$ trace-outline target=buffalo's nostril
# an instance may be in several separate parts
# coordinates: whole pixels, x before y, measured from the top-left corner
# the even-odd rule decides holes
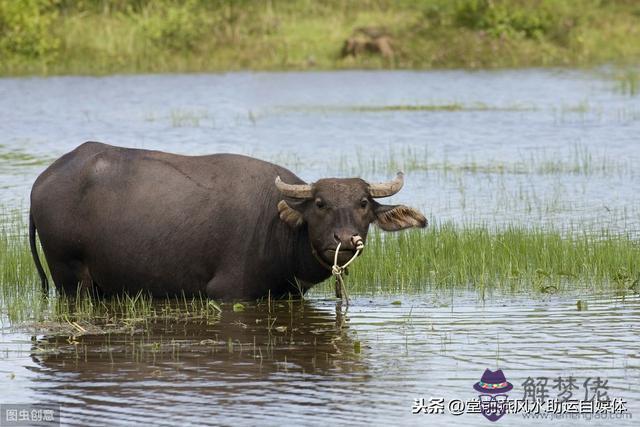
[[[340,238],[337,233],[335,233],[333,234],[334,240],[338,243],[342,242],[341,241]]]
[[[363,238],[356,234],[351,237],[351,242],[356,249],[361,249],[364,247],[364,243]]]

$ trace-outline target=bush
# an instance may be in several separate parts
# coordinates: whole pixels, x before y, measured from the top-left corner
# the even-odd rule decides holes
[[[57,16],[55,10],[51,8],[49,2],[45,0],[0,0],[0,54],[4,60],[16,56],[31,59],[41,59],[52,55],[59,45],[59,39],[52,34],[51,30],[53,23]]]
[[[153,44],[160,48],[174,51],[189,50],[195,50],[206,33],[207,26],[204,21],[202,11],[196,0],[189,0],[183,3],[158,2],[158,9],[153,8],[148,15],[142,15],[142,23],[141,30],[145,37]]]
[[[505,3],[500,1],[486,0],[465,0],[458,3],[455,12],[455,22],[460,26],[478,30],[483,30],[494,36],[520,36],[526,38],[539,39],[550,34],[559,24],[559,15],[550,9],[548,2],[528,2],[523,5],[519,5],[514,2]]]

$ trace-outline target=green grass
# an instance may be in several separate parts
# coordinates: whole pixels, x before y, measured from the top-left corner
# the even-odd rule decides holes
[[[42,331],[48,334],[57,334],[78,336],[88,334],[131,333],[145,329],[152,323],[172,321],[170,322],[198,321],[209,323],[218,321],[223,308],[217,303],[202,296],[188,298],[184,296],[175,298],[155,299],[144,293],[139,293],[133,296],[124,295],[106,299],[93,297],[89,295],[55,295],[45,302],[40,297],[35,305],[35,300],[18,302],[14,299],[11,303],[19,308],[8,311],[7,317],[11,324],[33,331]]]
[[[536,111],[535,107],[517,105],[503,106],[493,106],[482,103],[465,104],[457,103],[450,103],[448,104],[416,104],[394,105],[357,105],[337,106],[289,107],[277,109],[286,112],[292,111],[295,112],[299,111],[304,112],[319,112],[323,113],[336,112],[375,113],[388,112],[481,112],[485,111],[500,112],[513,112]]]
[[[170,114],[173,127],[199,127],[203,121],[209,119],[209,123],[211,121],[206,111],[175,110],[172,110]]]
[[[363,255],[350,267],[346,285],[351,296],[380,294],[417,293],[429,289],[472,288],[483,294],[493,290],[539,292],[586,291],[613,289],[622,293],[640,293],[640,243],[630,237],[604,231],[577,233],[515,226],[499,229],[476,225],[461,226],[446,224],[431,226],[426,229],[388,234],[373,232],[368,241]],[[0,321],[7,318],[11,323],[30,322],[57,322],[58,327],[79,334],[84,329],[95,332],[133,328],[148,321],[162,319],[215,319],[219,314],[219,306],[203,297],[156,300],[142,294],[100,301],[86,296],[59,296],[52,290],[49,300],[42,299],[40,287],[27,242],[25,226],[20,216],[3,216],[0,236]],[[331,292],[331,280],[311,293]]]
[[[351,293],[396,293],[415,292],[430,288],[469,287],[482,291],[495,289],[547,291],[551,288],[555,291],[581,289],[590,290],[610,287],[631,292],[640,292],[640,243],[626,236],[613,234],[606,231],[577,233],[515,226],[499,229],[476,225],[463,226],[444,224],[429,227],[423,231],[412,231],[390,234],[374,233],[368,240],[365,251],[350,270],[346,283]]]
[[[576,144],[571,151],[560,153],[556,151],[543,150],[529,151],[518,159],[506,161],[494,160],[476,160],[471,155],[460,161],[454,162],[436,155],[426,147],[395,146],[382,153],[372,154],[369,150],[357,149],[352,153],[339,153],[337,159],[330,159],[327,169],[337,169],[340,173],[356,176],[363,176],[382,173],[391,174],[401,171],[406,173],[417,172],[435,172],[445,174],[487,174],[510,175],[571,175],[632,176],[636,174],[635,165],[630,160],[611,157],[604,154],[597,153],[585,146]],[[295,169],[302,169],[306,166],[302,160],[294,157],[289,153],[276,153],[267,157],[274,163],[284,164]]]
[[[8,151],[6,147],[0,144],[0,169],[7,167],[45,165],[55,160],[51,158],[41,157],[35,156],[19,149]]]
[[[478,68],[583,65],[606,63],[637,63],[640,56],[640,6],[636,1],[574,0],[358,0],[351,1],[261,0],[177,0],[89,0],[78,2],[67,0],[0,0],[0,75],[40,74],[93,74],[147,72],[189,72],[198,71],[375,68]],[[375,55],[341,58],[340,51],[345,40],[359,27],[384,28],[392,37],[393,59]]]
[[[20,213],[0,213],[0,325],[6,320],[15,323],[29,322],[34,327],[42,326],[46,329],[81,334],[83,327],[93,333],[105,333],[134,328],[141,323],[166,319],[178,320],[197,319],[214,319],[220,314],[220,306],[214,301],[209,300],[205,297],[177,297],[169,299],[154,299],[143,293],[131,296],[127,295],[104,300],[93,298],[87,295],[59,295],[51,288],[48,300],[43,297],[39,277],[33,263],[27,237],[27,225]],[[40,250],[40,257],[46,270],[45,258]]]
[[[618,83],[618,88],[621,93],[632,96],[638,95],[640,92],[640,71],[636,69],[627,68],[617,72],[614,76]]]

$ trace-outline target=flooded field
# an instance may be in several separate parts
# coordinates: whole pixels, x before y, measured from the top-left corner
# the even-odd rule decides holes
[[[528,377],[548,379],[548,395],[554,398],[562,391],[554,387],[554,379],[574,377],[579,388],[572,390],[577,399],[594,391],[583,382],[600,378],[608,380],[607,394],[612,398],[624,398],[634,416],[640,411],[640,357],[637,346],[640,299],[598,295],[585,300],[589,310],[577,311],[575,297],[496,297],[479,302],[474,294],[454,293],[439,296],[355,298],[347,314],[332,300],[316,297],[304,302],[280,302],[271,307],[250,305],[239,313],[226,306],[219,319],[199,322],[169,321],[135,325],[127,333],[51,337],[2,331],[0,373],[3,377],[3,400],[62,404],[64,424],[99,424],[106,417],[125,423],[253,425],[258,419],[269,425],[292,424],[390,424],[441,423],[449,425],[485,425],[489,423],[480,414],[448,415],[411,415],[414,399],[438,397],[467,400],[478,396],[472,387],[487,367],[501,367],[514,387],[511,398],[524,398],[524,384]],[[522,415],[507,414],[501,423],[511,426],[523,421]],[[622,420],[619,425],[633,425],[630,419]]]
[[[304,300],[247,302],[240,308],[229,303],[198,317],[185,306],[180,316],[147,316],[149,310],[164,314],[162,303],[114,317],[94,310],[61,312],[58,308],[37,302],[38,285],[27,257],[2,236],[0,291],[0,403],[61,404],[63,424],[137,423],[254,425],[259,420],[269,425],[404,424],[488,425],[482,414],[411,415],[416,398],[470,399],[479,396],[473,387],[486,368],[501,368],[513,386],[510,398],[525,399],[529,377],[552,399],[565,389],[554,385],[557,378],[575,377],[574,397],[588,400],[598,391],[626,400],[630,415],[640,418],[640,305],[636,258],[640,233],[640,148],[640,97],[621,92],[615,82],[594,71],[527,70],[504,71],[269,73],[0,79],[0,205],[5,217],[24,216],[33,179],[54,159],[86,140],[189,154],[231,152],[247,154],[284,164],[304,179],[356,175],[372,181],[390,179],[398,169],[406,171],[406,187],[394,198],[423,210],[436,231],[372,241],[368,256],[346,281],[353,299],[348,311],[333,300],[329,283],[317,287]],[[522,415],[506,414],[501,425],[546,424],[549,419],[523,419]],[[26,228],[9,228],[10,236],[23,244]],[[634,425],[634,418],[615,419],[615,425]],[[560,424],[582,424],[585,419],[563,419]],[[592,419],[588,425],[612,424],[612,420]],[[388,248],[410,248],[414,253],[383,251]],[[416,285],[423,275],[437,284]],[[610,244],[612,236],[623,236],[621,243]],[[516,229],[496,239],[493,233]],[[562,243],[564,234],[579,240]],[[51,329],[52,319],[63,326]],[[606,388],[593,387],[606,379]]]

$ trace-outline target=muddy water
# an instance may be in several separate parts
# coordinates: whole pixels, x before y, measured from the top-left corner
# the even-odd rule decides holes
[[[436,296],[356,298],[346,314],[334,301],[318,297],[306,302],[280,302],[271,307],[249,305],[240,313],[226,306],[219,320],[206,322],[159,322],[132,334],[89,335],[74,338],[34,336],[4,332],[0,337],[0,371],[3,401],[62,404],[63,423],[81,425],[107,422],[176,425],[198,424],[255,425],[259,422],[267,425],[396,424],[488,425],[481,414],[448,415],[411,415],[415,398],[473,399],[477,394],[472,387],[486,368],[501,368],[514,387],[509,397],[523,399],[527,377],[548,379],[548,395],[554,399],[561,390],[552,388],[556,377],[575,377],[574,399],[583,399],[597,377],[608,381],[606,391],[610,398],[624,398],[634,417],[640,416],[640,356],[637,345],[640,334],[640,299],[609,296],[587,297],[587,311],[577,310],[575,297],[495,297],[479,302],[475,293]],[[502,425],[545,423],[509,413],[500,421]],[[634,419],[616,419],[615,425],[633,425]],[[580,424],[585,420],[563,420],[561,425]],[[600,425],[594,420],[588,425]]]

